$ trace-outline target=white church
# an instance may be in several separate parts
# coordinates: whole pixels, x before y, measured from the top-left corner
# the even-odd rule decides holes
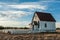
[[[55,32],[56,30],[55,23],[56,21],[53,16],[49,13],[39,12],[35,12],[33,16],[31,26],[32,24],[32,30],[34,33],[37,32]]]

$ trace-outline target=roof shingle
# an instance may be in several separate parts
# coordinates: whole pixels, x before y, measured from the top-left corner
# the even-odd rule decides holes
[[[56,22],[56,21],[50,13],[39,12],[35,12],[38,16],[41,21],[49,21]]]

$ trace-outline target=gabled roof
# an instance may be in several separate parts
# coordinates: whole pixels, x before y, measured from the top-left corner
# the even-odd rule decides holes
[[[38,16],[41,21],[49,21],[56,22],[56,21],[50,13],[39,12],[35,12]]]

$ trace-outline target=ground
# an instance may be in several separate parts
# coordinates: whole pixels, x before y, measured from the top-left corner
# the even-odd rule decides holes
[[[21,35],[17,34],[19,35],[8,34],[0,32],[0,40],[60,40],[60,30],[55,30],[58,32],[54,33],[41,33],[29,34],[19,34]]]

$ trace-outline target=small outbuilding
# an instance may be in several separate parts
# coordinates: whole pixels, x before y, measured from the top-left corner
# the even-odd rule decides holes
[[[54,18],[51,14],[51,13],[39,12],[35,12],[33,17],[32,20],[32,31],[35,32],[55,32],[56,30],[55,24],[56,20]]]

